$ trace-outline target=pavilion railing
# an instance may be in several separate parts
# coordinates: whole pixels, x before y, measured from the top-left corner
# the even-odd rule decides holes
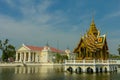
[[[120,60],[65,60],[65,64],[120,64]]]

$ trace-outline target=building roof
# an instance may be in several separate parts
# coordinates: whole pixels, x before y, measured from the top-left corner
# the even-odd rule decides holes
[[[44,48],[42,47],[34,46],[28,45],[24,45],[31,50],[36,51],[40,51]]]
[[[64,51],[51,47],[50,48],[52,52],[57,52],[55,53],[59,52],[57,53],[63,53]]]
[[[43,47],[41,47],[29,45],[23,45],[26,47],[30,49],[30,50],[37,51],[41,51],[45,48]],[[50,51],[52,52],[59,53],[63,53],[64,51],[54,48],[55,47],[46,46],[49,47]]]
[[[102,49],[105,44],[107,46],[105,46],[108,51],[108,48],[106,40],[106,35],[100,35],[100,33],[97,29],[94,22],[94,19],[91,23],[90,27],[88,31],[81,39],[78,45],[74,50],[73,52],[74,52],[78,51],[81,44],[81,43],[85,43],[83,44],[90,50],[88,51],[95,52],[99,49]]]

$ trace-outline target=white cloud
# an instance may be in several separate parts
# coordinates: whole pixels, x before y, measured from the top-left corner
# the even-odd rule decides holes
[[[120,17],[120,11],[118,10],[119,11],[115,11],[111,13],[106,14],[102,19],[102,21],[108,20],[113,18]]]
[[[115,17],[119,17],[120,15],[120,11],[119,11],[112,13],[107,16],[110,18]]]
[[[59,47],[60,45],[60,48],[64,49],[66,48],[69,43],[71,45],[69,46],[76,44],[71,42],[76,40],[75,37],[76,39],[76,34],[71,34],[64,32],[59,31],[61,30],[54,31],[54,28],[57,28],[55,27],[53,27],[52,24],[41,24],[37,25],[31,22],[31,20],[26,20],[26,19],[21,21],[17,21],[13,18],[5,15],[0,15],[0,36],[3,36],[5,38],[11,39],[16,42],[11,42],[13,43],[18,46],[19,46],[23,43],[35,45],[37,44],[38,45],[44,45],[48,40],[49,42],[49,43],[56,47],[57,43],[56,42],[58,39],[60,43]],[[57,18],[56,20],[58,20]]]
[[[52,12],[51,13],[47,11],[49,7],[50,7],[54,4],[53,0],[41,0],[43,1],[36,3],[38,4],[34,4],[33,0],[16,0],[19,1],[19,4],[16,4],[15,0],[6,0],[8,5],[12,8],[17,10],[22,14],[22,18],[19,20],[17,20],[13,17],[8,16],[6,15],[0,14],[0,36],[2,36],[5,38],[11,39],[9,40],[14,42],[11,42],[17,46],[17,47],[21,45],[23,43],[33,45],[42,46],[40,45],[45,45],[47,42],[48,41],[51,46],[57,47],[57,41],[59,41],[59,47],[60,49],[64,49],[68,47],[68,46],[73,50],[74,46],[75,48],[76,46],[79,41],[81,36],[80,34],[84,35],[84,34],[89,27],[91,20],[91,18],[90,18],[92,14],[90,13],[89,12],[82,15],[78,16],[80,22],[79,24],[75,24],[71,25],[72,21],[70,18],[69,14],[67,14],[63,11],[59,9],[56,10]],[[110,14],[107,17],[106,15],[106,19],[109,18],[116,17],[120,16],[120,13],[118,12]],[[108,42],[110,42],[110,45],[115,43],[111,43],[114,41],[116,41],[116,46],[119,39],[115,40],[112,39]],[[109,48],[114,51],[111,47]],[[114,33],[113,35],[116,35],[117,33],[116,34]],[[101,24],[100,22],[99,24]],[[69,29],[69,33],[68,31]],[[96,24],[97,26],[97,23]]]
[[[4,2],[5,2],[11,7],[15,7],[15,5],[13,1],[15,0],[4,0]]]

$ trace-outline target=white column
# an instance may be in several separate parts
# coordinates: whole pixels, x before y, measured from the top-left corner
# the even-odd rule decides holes
[[[39,54],[35,54],[37,55],[37,61],[38,63],[40,59],[39,58]]]
[[[34,51],[32,54],[32,62],[35,61],[34,58]]]
[[[31,52],[29,52],[28,55],[28,62],[31,62]]]
[[[24,62],[26,62],[26,52],[24,52]]]
[[[93,68],[94,66],[93,71],[94,72],[96,72],[96,66],[94,64]]]
[[[22,51],[21,53],[20,51],[20,62],[23,62],[24,61],[24,57],[22,56],[24,56]]]
[[[82,67],[83,72],[87,72],[86,71],[85,65],[84,67]]]
[[[20,60],[18,61],[22,62],[22,53],[20,51]]]
[[[37,61],[36,54],[35,52],[34,54],[34,62],[36,62]]]
[[[14,61],[18,62],[18,52],[16,52],[16,60]]]
[[[24,52],[22,52],[22,62],[24,62]]]
[[[76,68],[76,66],[72,66],[73,72],[75,72]]]

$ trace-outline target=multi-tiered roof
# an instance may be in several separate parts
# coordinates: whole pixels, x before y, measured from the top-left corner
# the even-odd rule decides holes
[[[99,50],[101,50],[105,49],[107,52],[108,48],[106,39],[106,35],[104,34],[105,35],[101,35],[99,30],[97,29],[95,24],[94,21],[93,19],[90,25],[90,28],[89,29],[84,36],[83,35],[80,41],[76,48],[74,49],[74,53],[81,53],[81,47],[84,48],[82,47],[87,48],[87,52],[94,53],[95,53]]]

